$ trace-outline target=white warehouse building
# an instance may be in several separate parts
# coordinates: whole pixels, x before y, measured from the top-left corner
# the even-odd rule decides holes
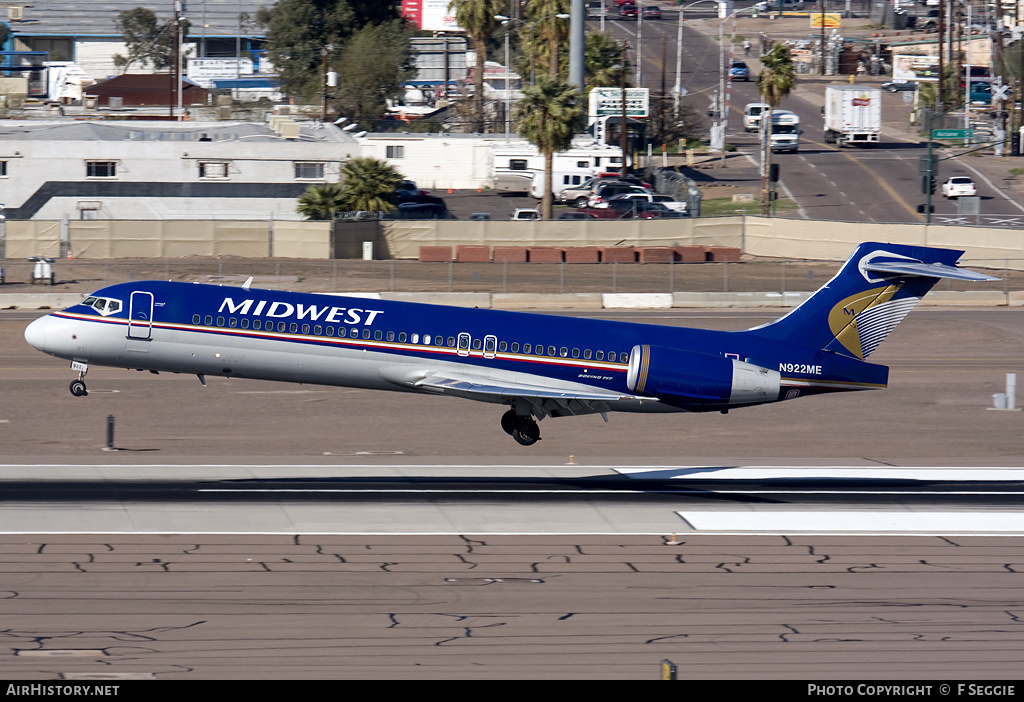
[[[275,116],[270,123],[137,121],[38,121],[0,120],[0,190],[8,219],[180,219],[303,219],[296,211],[297,198],[311,184],[338,181],[341,164],[359,154],[359,145],[349,134],[332,125],[303,124]]]
[[[0,197],[8,219],[185,219],[296,220],[304,218],[297,212],[298,197],[312,184],[338,181],[345,161],[360,156],[383,159],[420,187],[433,190],[487,188],[529,190],[543,185],[543,159],[529,142],[501,135],[377,133],[353,135],[335,125],[273,116],[267,123],[122,120],[0,120]],[[581,137],[572,149],[556,159],[555,192],[604,170],[615,169],[622,163],[618,147],[595,144],[590,137]]]

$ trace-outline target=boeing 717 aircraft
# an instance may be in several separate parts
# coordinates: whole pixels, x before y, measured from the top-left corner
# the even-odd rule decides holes
[[[795,309],[774,322],[748,330],[728,332],[360,298],[159,281],[121,283],[98,290],[78,304],[33,321],[24,332],[29,345],[68,361],[78,376],[69,384],[72,395],[87,396],[84,379],[90,365],[198,375],[204,386],[206,375],[447,395],[508,406],[500,425],[522,445],[533,445],[540,437],[537,419],[612,412],[720,412],[819,393],[885,388],[889,368],[864,360],[941,277],[979,282],[996,278],[956,267],[962,251],[881,243],[861,243],[836,276]]]

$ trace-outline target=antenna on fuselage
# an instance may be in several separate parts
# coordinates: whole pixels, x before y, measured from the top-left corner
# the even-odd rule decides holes
[[[249,290],[250,286],[253,281],[253,276],[251,276],[241,285],[242,289]]]

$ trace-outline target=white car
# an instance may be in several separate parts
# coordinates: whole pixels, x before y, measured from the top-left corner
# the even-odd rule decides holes
[[[530,208],[516,208],[510,219],[517,221],[529,221],[542,219],[539,210]]]
[[[963,196],[976,196],[976,187],[974,182],[968,177],[957,176],[948,178],[942,185],[942,195],[946,198],[955,198]]]
[[[613,197],[606,203],[604,203],[604,207],[608,207],[610,202],[624,200],[637,200],[660,203],[669,209],[678,212],[687,213],[687,203],[675,200],[670,196],[666,195],[641,193],[628,193]]]

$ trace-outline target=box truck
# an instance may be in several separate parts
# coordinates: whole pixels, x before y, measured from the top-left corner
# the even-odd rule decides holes
[[[881,90],[877,87],[868,87],[857,85],[826,85],[825,103],[823,110],[825,142],[840,145],[868,145],[878,143],[880,139],[881,125]]]

